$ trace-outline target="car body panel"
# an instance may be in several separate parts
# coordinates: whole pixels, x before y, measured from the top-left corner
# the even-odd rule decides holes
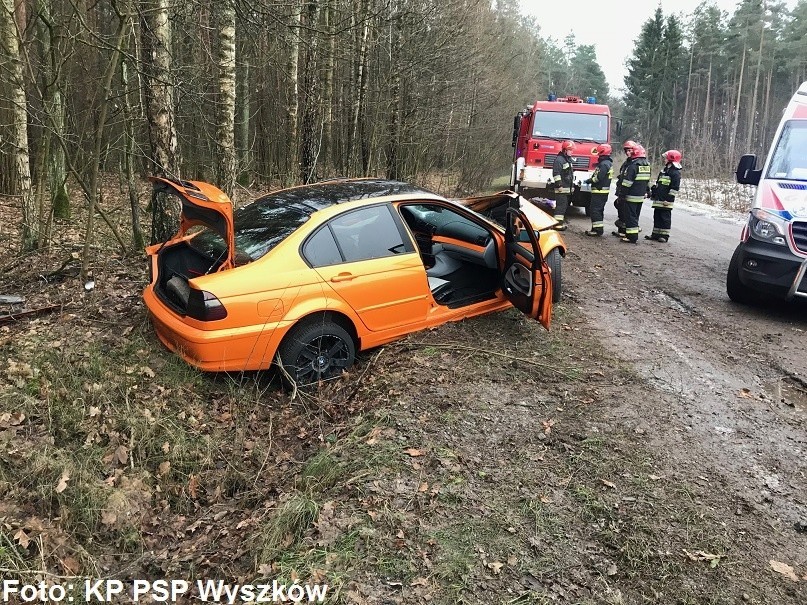
[[[148,247],[153,278],[142,294],[160,341],[190,364],[206,371],[243,371],[269,368],[284,337],[298,322],[314,314],[328,313],[342,318],[353,327],[359,350],[378,346],[419,330],[512,307],[501,288],[486,299],[456,308],[437,303],[429,287],[429,280],[414,235],[407,225],[401,228],[402,252],[383,257],[312,267],[303,253],[304,246],[319,229],[353,210],[386,203],[397,214],[401,205],[419,203],[439,205],[465,217],[483,229],[495,240],[499,270],[504,271],[507,243],[505,230],[497,223],[444,198],[424,191],[355,200],[323,207],[313,212],[307,221],[256,261],[187,279],[190,289],[213,293],[228,312],[225,318],[207,322],[189,317],[166,303],[156,289],[160,267],[158,255],[192,239],[186,229],[199,220],[185,220],[177,237],[164,244]],[[551,288],[548,269],[540,249],[555,232],[541,234],[539,246],[532,220],[545,227],[555,221],[525,212],[519,216],[522,223],[531,224],[534,242],[518,243],[525,257],[520,260],[530,268],[532,285],[539,293]],[[548,327],[552,302],[539,294],[524,311]],[[169,188],[185,198],[182,209],[198,205],[195,197],[184,187],[168,181]],[[485,247],[443,236],[442,240],[481,254]],[[198,182],[192,183],[201,193],[215,195],[217,188]],[[222,200],[213,205],[201,200],[204,209],[227,208]],[[226,241],[234,242],[232,231],[226,235]],[[532,245],[538,245],[537,254],[532,254]]]

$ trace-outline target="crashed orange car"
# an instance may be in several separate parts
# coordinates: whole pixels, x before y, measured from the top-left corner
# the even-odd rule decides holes
[[[336,180],[276,191],[234,211],[230,199],[221,191],[208,183],[152,178],[156,194],[172,196],[181,207],[181,223],[176,237],[149,247],[150,281],[142,294],[158,337],[169,349],[200,370],[235,372],[266,369],[276,362],[290,379],[303,385],[338,376],[354,363],[356,352],[378,346],[422,329],[515,306],[548,329],[553,306],[552,273],[544,257],[554,249],[566,253],[560,234],[550,230],[555,220],[511,192],[463,201],[470,206],[500,209],[502,225],[462,205],[406,183],[377,179]]]

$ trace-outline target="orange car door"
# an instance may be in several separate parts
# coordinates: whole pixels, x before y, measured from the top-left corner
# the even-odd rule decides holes
[[[510,207],[506,214],[506,225],[504,245],[504,265],[502,277],[502,289],[505,296],[514,306],[528,316],[538,320],[548,330],[551,321],[552,303],[552,292],[551,273],[541,254],[536,232],[523,212]],[[525,231],[528,237],[522,237]]]
[[[403,226],[395,218],[388,205],[376,205],[350,211],[331,219],[314,237],[328,238],[325,230],[329,231],[342,262],[315,267],[326,285],[351,306],[370,331],[381,331],[425,322],[430,304],[430,295],[425,269],[418,253]]]

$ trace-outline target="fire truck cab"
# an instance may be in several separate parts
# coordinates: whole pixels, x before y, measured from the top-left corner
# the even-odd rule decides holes
[[[589,185],[582,182],[590,177],[597,162],[596,148],[598,144],[610,142],[611,117],[609,107],[603,104],[597,104],[594,97],[583,98],[572,96],[558,98],[551,93],[545,101],[539,101],[518,113],[514,118],[512,143],[514,152],[510,186],[526,197],[537,195],[552,198],[554,194],[546,186],[552,179],[552,165],[564,140],[573,140],[577,146],[572,156],[575,175],[575,187],[570,200],[572,204],[585,207],[587,215],[591,196]]]

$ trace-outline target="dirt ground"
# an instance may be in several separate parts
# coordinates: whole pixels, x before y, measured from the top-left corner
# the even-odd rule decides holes
[[[75,248],[67,241],[47,255],[4,257],[0,267],[0,294],[21,294],[31,309],[57,304],[59,309],[1,324],[0,330],[0,565],[3,574],[31,580],[39,577],[214,578],[244,582],[259,578],[327,582],[332,590],[326,602],[355,604],[704,603],[802,604],[807,601],[807,361],[805,355],[806,305],[736,306],[724,295],[725,270],[739,230],[737,216],[718,219],[676,208],[671,243],[628,246],[611,237],[585,238],[586,217],[571,215],[562,297],[550,333],[513,310],[439,328],[364,354],[352,374],[318,392],[289,398],[270,376],[209,376],[190,370],[157,343],[138,297],[146,276],[141,259],[105,253],[94,265],[96,289],[87,295],[69,266],[53,275]]]

